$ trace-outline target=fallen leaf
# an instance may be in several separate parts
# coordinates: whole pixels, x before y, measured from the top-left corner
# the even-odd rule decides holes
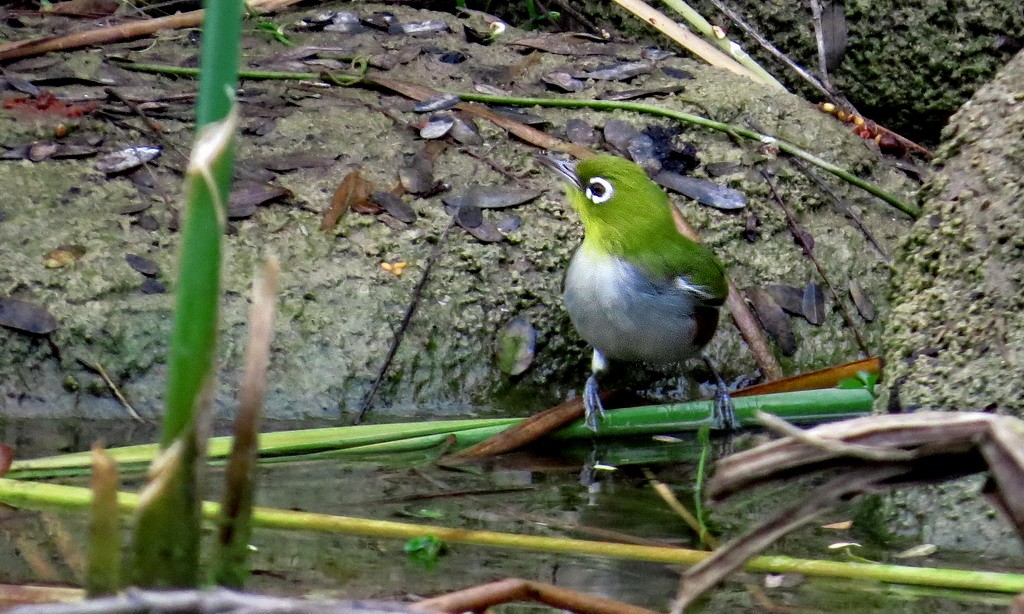
[[[147,277],[155,277],[159,272],[159,268],[156,262],[150,259],[134,254],[125,254],[125,259],[131,268],[143,275]]]
[[[781,308],[766,290],[759,288],[750,288],[746,293],[763,328],[774,340],[784,355],[791,356],[796,353],[797,345],[795,335],[790,321]]]
[[[824,322],[826,314],[825,315],[824,296],[821,287],[815,283],[808,283],[804,290],[802,302],[802,312],[807,321],[814,325],[820,325]]]
[[[58,324],[56,319],[45,307],[16,299],[6,298],[0,300],[0,325],[20,331],[40,335],[48,334],[57,328]]]
[[[45,267],[50,269],[61,268],[74,262],[86,254],[86,250],[84,247],[77,245],[61,245],[44,256],[43,263]]]
[[[849,291],[852,299],[858,311],[866,322],[872,322],[876,316],[875,306],[868,295],[864,291],[856,279],[851,279],[849,283]]]
[[[339,220],[351,209],[361,208],[365,211],[369,207],[375,207],[368,199],[373,190],[373,185],[362,177],[358,170],[352,170],[343,180],[333,195],[330,206],[323,216],[320,228],[321,231],[327,231],[335,228]]]

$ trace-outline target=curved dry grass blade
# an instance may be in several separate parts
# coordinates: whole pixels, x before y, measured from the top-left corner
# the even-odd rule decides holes
[[[509,452],[533,442],[542,437],[583,416],[584,412],[583,404],[581,398],[576,398],[532,416],[482,442],[443,459],[443,464],[457,464]]]
[[[695,600],[778,539],[809,522],[846,498],[873,488],[878,483],[907,471],[907,466],[887,465],[880,467],[865,468],[855,473],[844,475],[814,489],[813,494],[798,504],[784,510],[739,538],[718,549],[708,558],[689,569],[681,578],[680,589],[672,609],[672,614],[680,614]]]
[[[656,614],[650,610],[602,597],[586,594],[545,583],[514,578],[481,585],[424,600],[415,604],[413,609],[457,614],[464,612],[481,612],[491,607],[517,601],[530,601],[581,614]]]
[[[731,393],[732,398],[805,390],[826,389],[836,387],[841,381],[854,377],[859,373],[865,372],[871,375],[880,375],[882,367],[882,359],[878,357],[868,358],[808,373],[796,375],[788,378],[756,385]]]

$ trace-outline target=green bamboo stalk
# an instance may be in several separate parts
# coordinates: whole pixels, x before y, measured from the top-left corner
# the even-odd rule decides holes
[[[376,537],[407,539],[429,534],[451,543],[581,556],[595,556],[672,564],[693,565],[710,555],[706,551],[539,536],[531,536],[420,524],[364,519],[267,508],[254,508],[253,525],[266,528]],[[745,566],[750,571],[764,573],[800,573],[804,575],[877,581],[890,583],[1009,593],[1024,592],[1024,575],[1020,574],[879,564],[800,559],[786,556],[759,556],[749,560]],[[64,509],[83,509],[89,506],[92,494],[85,488],[45,483],[29,482],[0,478],[0,502],[20,508],[43,509],[59,506]],[[122,513],[129,513],[139,505],[139,494],[120,493],[118,500]],[[220,516],[219,505],[206,501],[202,508],[205,519],[214,520]]]
[[[347,455],[360,455],[424,450],[440,444],[451,435],[457,436],[459,448],[476,443],[518,422],[520,418],[478,419],[338,427],[265,433],[260,435],[260,457],[306,455],[336,451]],[[761,409],[793,423],[804,424],[863,416],[871,412],[873,396],[866,388],[846,389],[832,388],[733,398],[734,411],[742,426],[757,426],[756,411]],[[551,435],[554,440],[589,440],[595,437],[607,438],[693,431],[709,425],[713,401],[703,401],[617,409],[606,413],[599,432],[595,434],[578,421]],[[89,466],[88,452],[14,461],[7,477],[22,479],[60,475],[60,471]],[[151,461],[159,449],[153,443],[107,450],[123,468]],[[209,458],[222,458],[229,452],[232,440],[229,436],[209,439]]]
[[[477,443],[519,422],[521,418],[477,419],[337,427],[264,433],[260,435],[261,460],[294,458],[300,455],[304,459],[422,451],[441,445],[453,435],[457,438],[456,450]],[[759,408],[798,425],[863,416],[871,412],[873,397],[868,390],[832,388],[733,398],[734,411],[742,426],[757,426],[756,412]],[[710,425],[713,401],[694,401],[683,403],[617,409],[607,412],[597,435],[578,421],[551,435],[554,440],[589,440],[595,437],[621,437],[693,431]],[[75,453],[64,455],[14,461],[8,474],[9,478],[24,479],[74,475],[89,464],[89,453]],[[110,449],[108,453],[125,469],[151,461],[160,450],[154,443]],[[232,437],[216,437],[209,440],[209,458],[222,458],[229,453]]]
[[[789,142],[740,126],[712,120],[700,116],[647,104],[625,101],[537,98],[485,95],[474,92],[450,92],[467,101],[518,106],[533,106],[559,108],[588,108],[596,110],[623,110],[669,118],[757,141],[769,145],[818,167],[879,198],[914,218],[920,217],[921,211],[917,206],[903,201],[880,187],[861,179],[848,171],[809,152]],[[181,76],[196,76],[196,70],[160,65],[117,62],[122,68],[143,72]],[[296,73],[244,71],[239,75],[244,79],[269,79],[324,80],[325,75],[317,73]],[[343,85],[358,85],[361,77],[353,76],[329,76],[331,81]]]
[[[176,309],[168,359],[167,391],[160,452],[150,468],[151,480],[142,492],[132,545],[131,582],[137,586],[156,588],[185,588],[198,586],[201,530],[200,490],[210,412],[215,388],[215,357],[220,291],[221,237],[224,231],[233,160],[233,140],[237,119],[231,110],[237,79],[243,0],[222,0],[210,3],[204,17],[201,57],[200,89],[197,104],[197,138],[186,172],[186,207],[183,221]]]
[[[329,449],[349,448],[436,434],[444,436],[466,429],[499,425],[509,425],[519,422],[520,418],[503,418],[437,421],[413,423],[379,424],[284,431],[259,434],[261,456],[279,456],[314,452]],[[82,452],[64,455],[13,461],[8,477],[41,477],[54,474],[46,472],[62,469],[88,467],[90,462],[89,452]],[[109,449],[108,453],[121,465],[137,465],[151,461],[160,449],[155,443]],[[209,438],[208,454],[212,458],[222,458],[229,453],[232,442],[231,436]]]
[[[787,91],[785,86],[744,51],[740,45],[725,36],[721,29],[717,29],[687,3],[682,0],[663,0],[663,3],[674,10],[696,30],[707,39],[717,46],[742,65],[757,75],[766,83],[783,91]]]

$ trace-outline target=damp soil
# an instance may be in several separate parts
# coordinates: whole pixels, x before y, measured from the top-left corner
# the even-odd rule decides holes
[[[552,175],[532,161],[537,149],[480,120],[477,140],[453,141],[434,160],[431,178],[443,193],[402,195],[417,217],[409,224],[389,214],[348,214],[329,232],[318,228],[337,188],[354,169],[378,191],[391,191],[427,143],[415,125],[426,119],[401,95],[360,86],[327,87],[314,81],[244,81],[239,97],[242,132],[237,152],[239,181],[288,192],[244,210],[228,223],[216,415],[232,416],[252,276],[266,252],[277,254],[284,272],[265,410],[272,419],[348,419],[359,409],[379,370],[432,251],[449,219],[442,200],[477,186],[541,190],[544,195],[521,206],[485,211],[485,221],[504,230],[484,241],[460,227],[448,234],[373,410],[403,416],[523,415],[572,395],[586,376],[590,354],[573,330],[560,303],[561,277],[582,232]],[[12,159],[0,161],[0,181],[8,190],[0,209],[0,295],[44,308],[58,326],[46,337],[0,327],[0,415],[90,419],[122,417],[125,410],[93,367],[99,364],[143,418],[159,416],[176,273],[181,171],[191,139],[193,80],[128,72],[111,58],[190,67],[199,53],[195,33],[184,30],[147,40],[14,62],[7,68],[71,103],[96,105],[82,118],[69,118],[16,107],[0,114],[0,140]],[[312,72],[349,70],[348,56],[369,56],[371,73],[451,92],[497,89],[517,96],[565,96],[544,81],[551,73],[612,67],[610,81],[584,77],[578,96],[591,98],[628,90],[653,91],[643,101],[759,129],[800,146],[881,186],[903,200],[912,200],[918,183],[847,127],[800,99],[697,64],[680,54],[652,55],[636,44],[566,43],[510,28],[489,45],[466,42],[462,25],[476,23],[447,14],[393,6],[325,4],[278,17],[296,46],[287,47],[262,32],[247,28],[244,45],[246,68]],[[570,121],[586,122],[599,132],[615,119],[641,130],[670,131],[672,146],[696,153],[695,177],[738,190],[750,201],[745,209],[726,213],[673,194],[673,200],[725,263],[739,288],[822,283],[811,261],[804,256],[761,174],[766,172],[809,237],[840,301],[825,289],[824,320],[817,325],[791,317],[795,347],[780,359],[788,374],[856,359],[860,352],[849,326],[857,327],[870,353],[878,353],[888,312],[889,264],[872,240],[889,255],[910,226],[908,217],[876,198],[816,171],[845,204],[840,207],[809,178],[767,146],[636,113],[534,108],[521,120],[562,138]],[[693,397],[708,372],[622,366],[608,384],[646,392],[654,399]],[[447,30],[417,36],[370,29],[348,35],[308,25],[330,10],[355,12],[366,19],[387,11],[402,23],[440,22]],[[495,357],[498,331],[514,319],[526,320],[537,333],[533,359],[519,375],[506,375]],[[729,380],[758,375],[748,352],[726,317],[708,352]],[[113,174],[102,171],[101,156],[139,146],[160,147],[161,155],[141,168]],[[847,288],[857,281],[878,312],[871,323],[858,315]],[[72,22],[25,17],[19,34],[76,27]],[[66,158],[38,145],[90,148],[95,154]],[[646,58],[649,72],[628,78],[617,67]],[[57,123],[71,128],[68,137],[54,137]],[[131,264],[142,257],[148,277]],[[7,100],[26,98],[22,92],[8,91]],[[154,133],[140,114],[161,127]],[[840,306],[853,315],[846,324]]]

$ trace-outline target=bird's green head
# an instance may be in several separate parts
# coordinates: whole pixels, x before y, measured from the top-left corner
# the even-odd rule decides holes
[[[604,154],[585,159],[575,164],[546,157],[537,157],[540,162],[556,171],[569,181],[565,191],[569,201],[579,214],[584,225],[587,244],[617,255],[625,255],[649,245],[656,248],[659,240],[667,234],[677,234],[666,194],[637,164],[613,155]]]

